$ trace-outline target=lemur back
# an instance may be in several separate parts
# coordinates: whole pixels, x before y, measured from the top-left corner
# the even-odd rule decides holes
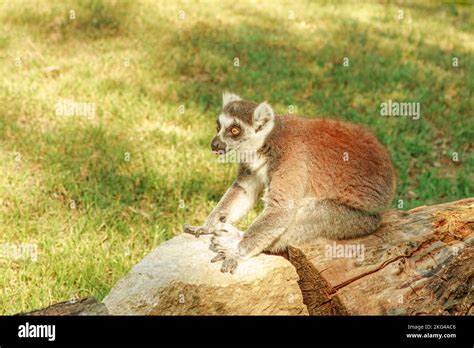
[[[324,119],[306,119],[293,116],[276,116],[274,129],[268,136],[265,149],[273,149],[274,153],[268,156],[270,181],[272,173],[283,162],[294,162],[297,169],[300,163],[304,163],[309,174],[305,195],[323,199],[330,199],[354,208],[370,212],[376,212],[384,209],[390,204],[395,188],[395,173],[388,152],[371,133],[359,126],[343,122]],[[298,173],[289,171],[287,175],[301,175]],[[263,150],[259,152],[264,154]]]

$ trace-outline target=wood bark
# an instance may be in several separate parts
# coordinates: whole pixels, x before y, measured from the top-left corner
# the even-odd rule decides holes
[[[474,298],[473,286],[474,274],[474,197],[450,203],[419,207],[407,212],[393,210],[385,213],[381,227],[374,234],[361,238],[334,242],[322,239],[305,246],[291,246],[288,251],[289,260],[295,266],[300,277],[299,283],[308,312],[313,315],[472,315]],[[360,251],[355,257],[351,250]]]
[[[91,297],[75,300],[62,302],[60,303],[54,304],[46,308],[32,311],[32,312],[18,314],[18,315],[37,316],[62,316],[85,315],[107,315],[108,313],[107,309],[102,303],[98,303],[96,299]]]

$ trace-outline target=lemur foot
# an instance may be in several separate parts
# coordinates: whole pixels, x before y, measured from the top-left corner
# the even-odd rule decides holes
[[[192,234],[193,235],[197,238],[201,235],[204,234],[212,234],[214,230],[214,229],[208,226],[193,226],[186,224],[184,224],[183,229],[184,233]]]
[[[240,260],[240,257],[236,257],[232,255],[227,255],[224,253],[220,253],[212,259],[211,262],[214,262],[223,261],[221,268],[221,272],[225,273],[229,272],[232,274],[234,274]]]
[[[230,224],[226,223],[220,223],[216,225],[215,233],[214,231],[215,236],[212,237],[210,249],[218,253],[210,262],[214,262],[223,261],[221,268],[221,272],[225,273],[227,272],[234,273],[238,265],[243,259],[239,251],[239,244],[243,236],[243,232],[242,232]]]

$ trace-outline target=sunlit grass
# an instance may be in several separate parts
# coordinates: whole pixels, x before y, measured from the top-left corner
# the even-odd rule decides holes
[[[42,307],[58,301],[87,296],[103,298],[113,284],[157,244],[179,233],[184,222],[200,224],[233,178],[235,165],[220,165],[208,150],[223,89],[229,89],[255,101],[268,100],[278,113],[287,113],[289,104],[295,106],[299,114],[345,119],[369,126],[388,147],[398,171],[400,184],[393,205],[403,199],[405,209],[473,196],[474,82],[474,7],[428,2],[416,5],[402,2],[346,1],[336,5],[331,2],[220,1],[196,2],[146,1],[0,1],[0,167],[0,243],[36,243],[40,252],[37,262],[0,257],[0,314],[10,314]],[[379,117],[379,105],[388,99],[421,102],[422,119]],[[96,104],[96,117],[56,116],[55,104],[63,99]],[[254,210],[242,225],[247,225],[256,214]],[[349,68],[342,65],[344,56],[349,58]],[[459,67],[453,67],[452,58],[459,58]],[[399,10],[405,11],[403,21],[398,20]],[[233,66],[236,56],[241,66]],[[456,151],[460,161],[452,161]]]

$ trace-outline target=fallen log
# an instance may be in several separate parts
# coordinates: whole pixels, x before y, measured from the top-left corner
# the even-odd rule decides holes
[[[16,314],[22,316],[64,316],[97,315],[107,315],[108,313],[106,308],[104,304],[99,302],[93,297],[87,297],[89,298],[76,299],[58,303],[52,305],[46,308],[32,311],[31,312]]]
[[[289,260],[295,266],[300,277],[299,283],[309,315],[361,315],[365,314],[396,315],[418,315],[422,314],[439,315],[472,315],[474,298],[473,286],[474,274],[474,198],[432,206],[422,206],[404,213],[397,211],[388,211],[384,216],[382,226],[372,235],[362,238],[342,241],[336,243],[320,240],[306,246],[289,247]],[[363,250],[362,255],[354,255],[354,251]]]

